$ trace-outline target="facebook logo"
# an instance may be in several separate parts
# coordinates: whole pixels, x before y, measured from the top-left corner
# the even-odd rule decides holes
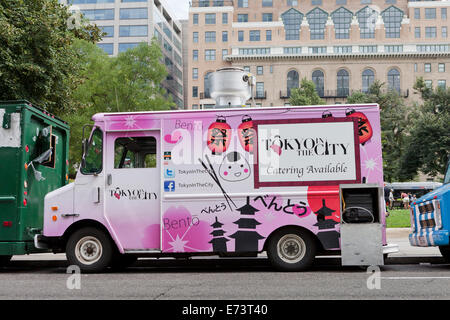
[[[165,169],[164,174],[166,179],[167,178],[174,178],[175,176],[175,171],[172,169]]]
[[[171,180],[167,180],[169,181],[164,181],[164,191],[167,192],[174,192],[175,190],[175,181]]]

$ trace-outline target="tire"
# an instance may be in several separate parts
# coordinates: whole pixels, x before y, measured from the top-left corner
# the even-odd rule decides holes
[[[450,246],[439,246],[439,249],[443,257],[446,262],[450,262]]]
[[[287,228],[278,231],[270,238],[267,249],[267,253],[270,261],[275,268],[280,271],[303,271],[309,268],[312,264],[315,257],[317,248],[315,238],[307,232],[303,230],[295,228]]]
[[[107,235],[102,231],[96,228],[91,227],[87,227],[78,230],[70,236],[66,246],[66,255],[70,265],[76,265],[80,268],[81,272],[89,273],[102,272],[111,264],[113,257],[113,245],[108,235]]]
[[[111,265],[111,268],[115,271],[122,271],[129,267],[137,261],[137,257],[132,255],[128,255],[119,253],[116,253],[113,258]]]
[[[1,255],[0,258],[0,267],[7,266],[9,263],[12,257],[11,255]]]

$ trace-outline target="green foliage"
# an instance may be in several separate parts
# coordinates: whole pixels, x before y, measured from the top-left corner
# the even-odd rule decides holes
[[[347,103],[377,103],[380,107],[382,147],[383,151],[383,168],[385,181],[403,181],[409,178],[402,169],[400,161],[405,145],[405,136],[407,131],[409,118],[411,114],[410,109],[405,104],[404,99],[400,97],[396,91],[384,89],[385,84],[376,80],[369,89],[367,93],[356,92],[347,98]]]
[[[68,24],[71,14],[64,5],[59,4],[57,0],[0,0],[0,100],[8,100],[25,99],[50,111],[57,114],[73,102],[71,94],[79,81],[77,65],[78,54],[72,50],[72,44],[75,39],[83,39],[93,42],[100,40],[100,30],[94,25],[82,25],[78,28],[71,28]]]
[[[74,50],[79,53],[80,59],[78,63],[83,81],[78,86],[73,95],[78,104],[66,112],[63,117],[68,120],[71,127],[70,156],[70,163],[77,166],[81,158],[82,126],[91,123],[91,118],[95,113],[108,112],[125,112],[173,109],[175,105],[159,84],[167,77],[166,66],[160,61],[162,57],[161,49],[155,40],[150,45],[143,43],[136,47],[120,54],[116,57],[110,57],[95,45],[85,41],[79,40],[74,42]],[[71,168],[71,175],[75,173],[75,168]]]
[[[294,106],[317,105],[321,105],[325,104],[325,101],[321,99],[317,93],[314,82],[303,78],[300,84],[300,88],[296,88],[291,90],[290,101],[290,105]]]
[[[419,170],[424,173],[434,177],[440,174],[444,174],[447,161],[450,154],[450,89],[437,88],[434,90],[426,86],[422,78],[418,78],[414,87],[421,95],[424,102],[422,106],[417,106],[417,111],[412,118],[410,132],[406,138],[405,151],[401,160],[403,170],[409,179],[414,177]]]

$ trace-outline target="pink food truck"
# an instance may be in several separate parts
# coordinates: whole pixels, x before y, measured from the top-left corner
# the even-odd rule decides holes
[[[83,144],[84,151],[81,166],[74,182],[48,194],[45,199],[43,232],[35,237],[35,245],[40,248],[49,248],[56,252],[66,252],[69,263],[79,266],[83,272],[99,272],[108,267],[125,266],[140,257],[187,257],[197,255],[217,255],[221,257],[254,256],[265,252],[275,268],[285,271],[299,271],[309,267],[317,255],[333,254],[342,256],[342,265],[382,265],[385,255],[396,250],[395,246],[386,244],[379,106],[374,104],[299,107],[237,108],[128,113],[102,113],[93,116],[94,125],[89,138]]]

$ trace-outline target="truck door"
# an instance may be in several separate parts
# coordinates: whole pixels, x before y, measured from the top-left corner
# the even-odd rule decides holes
[[[140,132],[117,132],[107,133],[106,145],[105,215],[116,238],[125,252],[160,250],[160,244],[160,165],[160,131],[142,131]]]

